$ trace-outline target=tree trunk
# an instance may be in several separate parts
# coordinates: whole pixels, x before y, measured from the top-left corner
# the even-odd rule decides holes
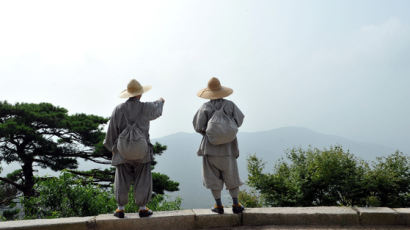
[[[34,196],[34,191],[33,189],[34,185],[33,166],[32,167],[33,161],[31,160],[26,160],[22,166],[24,178],[23,187],[23,191],[24,197],[29,197]]]

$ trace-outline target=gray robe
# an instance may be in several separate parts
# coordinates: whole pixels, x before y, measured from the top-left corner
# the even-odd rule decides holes
[[[153,102],[142,102],[136,98],[129,98],[126,102],[119,105],[115,108],[112,114],[105,139],[104,141],[104,145],[109,151],[113,152],[112,161],[112,165],[115,166],[126,163],[145,163],[153,161],[153,155],[152,146],[150,141],[149,134],[150,121],[155,119],[162,115],[162,112],[164,103],[160,100]],[[122,130],[124,130],[127,126],[127,122],[124,116],[132,123],[137,122],[138,126],[145,135],[150,146],[150,150],[148,155],[141,161],[137,161],[135,162],[126,160],[121,157],[116,146],[117,139]]]
[[[224,111],[227,115],[234,119],[239,128],[242,125],[244,117],[243,113],[240,110],[233,102],[225,99],[217,99],[215,100],[211,100],[203,104],[201,108],[196,113],[193,120],[193,124],[195,131],[203,135],[203,138],[200,145],[199,149],[197,153],[200,156],[232,156],[238,159],[239,155],[238,142],[236,138],[232,142],[220,145],[213,145],[209,142],[207,137],[205,133],[209,119],[210,119],[215,111],[215,107],[219,110],[223,104],[225,104]]]

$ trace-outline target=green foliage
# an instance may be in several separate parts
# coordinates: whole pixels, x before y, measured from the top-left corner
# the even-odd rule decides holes
[[[156,194],[164,194],[165,191],[177,191],[179,190],[178,185],[179,187],[179,183],[171,180],[170,179],[168,176],[157,172],[152,172],[153,186],[153,192]]]
[[[0,221],[2,221],[11,220],[16,218],[20,211],[20,209],[17,209],[14,200],[17,196],[17,191],[15,187],[3,181],[0,181],[0,205],[1,209],[6,207],[7,209],[2,211],[4,212],[0,216]],[[9,180],[16,180],[16,174],[17,176],[19,170],[16,170],[15,172],[8,174],[6,178]],[[0,165],[0,174],[2,171],[2,169]]]
[[[0,207],[4,207],[9,206],[14,204],[14,200],[17,198],[18,192],[18,191],[15,186],[12,185],[4,181],[0,181]],[[13,181],[17,181],[21,180],[21,170],[15,170],[15,171],[7,175],[5,179],[8,180]],[[0,171],[1,173],[1,168]]]
[[[181,208],[182,199],[179,197],[177,197],[173,200],[168,200],[169,198],[168,196],[161,194],[159,194],[154,196],[147,206],[151,209],[155,211],[163,211],[180,210]]]
[[[19,193],[24,195],[25,214],[27,218],[38,217],[49,217],[80,216],[111,212],[115,202],[112,197],[112,192],[107,192],[114,180],[115,168],[103,169],[93,169],[84,172],[76,170],[79,158],[101,164],[110,164],[112,153],[106,150],[102,143],[105,136],[102,126],[107,123],[108,119],[93,115],[79,114],[69,115],[66,109],[47,103],[34,104],[30,103],[17,103],[13,105],[5,101],[0,103],[0,161],[7,163],[18,162],[22,168],[5,177],[0,177],[0,205],[10,205]],[[153,188],[154,194],[162,194],[166,191],[177,191],[179,183],[170,180],[168,176],[158,173],[153,173]],[[60,178],[52,178],[46,179],[34,177],[34,165],[43,168],[49,168],[55,171],[66,169],[75,174],[63,173]],[[163,196],[157,196],[154,201],[158,203],[155,207],[162,208],[168,205]],[[167,147],[157,143],[153,146],[155,155],[161,155]],[[174,203],[170,202],[169,207],[179,207],[178,202]]]
[[[101,147],[104,134],[101,126],[109,120],[98,116],[81,114],[69,115],[66,109],[47,103],[31,104],[33,103],[17,103],[13,105],[6,102],[0,102],[0,161],[7,163],[16,162],[20,163],[22,179],[17,182],[6,178],[0,178],[0,180],[8,184],[12,185],[26,196],[30,196],[34,195],[33,187],[35,183],[33,173],[33,166],[36,165],[45,168],[49,168],[55,171],[66,169],[72,169],[76,168],[78,164],[77,159],[80,158],[97,162],[110,159],[111,155],[108,151]]]
[[[24,206],[25,218],[29,219],[34,218],[51,218],[77,216],[89,216],[112,212],[116,204],[112,196],[112,192],[109,192],[92,183],[92,179],[80,179],[74,175],[68,172],[64,172],[58,177],[46,178],[37,182],[35,186],[38,195],[28,198],[27,197],[23,198],[22,202]]]
[[[53,218],[79,216],[91,216],[100,214],[111,213],[115,210],[116,206],[113,190],[101,187],[93,182],[92,178],[84,179],[82,176],[81,178],[67,171],[63,171],[59,177],[44,178],[38,181],[35,186],[38,195],[29,198],[25,197],[22,199],[26,219],[41,218]],[[153,211],[172,210],[176,210],[180,209],[181,202],[180,198],[170,201],[166,200],[164,195],[155,195],[148,205]],[[132,187],[129,196],[130,203],[126,206],[126,212],[137,212],[138,208],[133,201]]]
[[[155,155],[162,155],[163,153],[167,148],[168,147],[160,144],[161,143],[156,142],[153,146],[153,151]]]
[[[367,201],[374,206],[403,207],[410,207],[410,156],[404,156],[401,152],[397,152],[387,157],[377,159],[377,161],[373,163],[373,168],[368,174],[366,179],[368,183],[368,189],[371,195]]]
[[[254,155],[248,157],[249,185],[255,188],[260,193],[267,205],[272,206],[310,206],[353,205],[364,206],[371,205],[376,206],[409,207],[409,187],[410,181],[409,158],[398,152],[386,158],[380,158],[371,168],[364,162],[356,158],[338,146],[322,150],[310,148],[306,150],[298,149],[292,149],[287,154],[287,161],[279,160],[275,165],[273,173],[263,173],[264,163]]]
[[[154,194],[152,197],[151,201],[147,204],[147,207],[154,211],[163,211],[180,210],[182,199],[179,197],[175,198],[175,200],[167,200],[168,196],[161,194]],[[134,195],[133,188],[131,187],[128,195],[129,199],[128,203],[125,207],[126,212],[138,212],[139,208],[135,203],[134,200]]]
[[[245,207],[250,208],[254,208],[261,207],[263,206],[263,202],[262,198],[255,193],[255,191],[253,191],[249,192],[244,190],[241,190],[238,197],[242,205],[243,204]]]
[[[155,211],[165,211],[180,210],[182,201],[181,197],[177,197],[173,200],[169,200],[169,196],[161,194],[159,194],[153,196],[151,201],[149,202],[147,206],[151,209]]]
[[[7,220],[12,220],[16,219],[20,211],[20,209],[14,209],[10,210],[4,210],[2,216],[2,218],[0,219]]]

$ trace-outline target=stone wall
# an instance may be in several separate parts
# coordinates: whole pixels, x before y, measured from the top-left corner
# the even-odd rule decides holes
[[[19,229],[34,230],[115,230],[125,230],[142,229],[146,230],[157,229],[195,229],[219,227],[252,226],[274,225],[327,226],[410,226],[410,208],[400,208],[396,209],[384,208],[316,207],[297,207],[293,208],[252,208],[246,209],[244,213],[239,215],[233,214],[231,209],[225,208],[225,214],[221,215],[213,213],[208,209],[199,209],[161,212],[155,212],[154,215],[148,218],[139,218],[138,214],[132,213],[126,214],[126,218],[122,219],[115,218],[112,214],[108,214],[90,217],[82,217],[51,219],[45,219],[14,221],[0,222],[0,230],[15,230]]]

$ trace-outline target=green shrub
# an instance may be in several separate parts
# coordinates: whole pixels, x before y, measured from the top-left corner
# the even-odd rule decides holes
[[[169,198],[168,196],[161,194],[157,194],[153,195],[151,200],[147,205],[147,207],[154,211],[163,211],[180,210],[182,199],[178,197],[174,200],[168,200],[165,198]],[[133,189],[131,186],[129,193],[129,201],[128,203],[125,207],[126,212],[138,212],[139,208],[135,203],[134,200],[134,194]]]
[[[245,190],[241,190],[239,193],[239,199],[241,204],[248,208],[254,208],[261,207],[263,206],[263,202],[260,196],[259,196],[253,191],[249,192]]]
[[[16,219],[19,213],[20,213],[20,209],[12,209],[10,210],[4,210],[2,216],[1,220],[12,220]]]
[[[107,191],[92,183],[92,179],[80,179],[68,172],[64,172],[58,177],[53,177],[40,180],[35,184],[34,188],[38,195],[28,198],[23,198],[22,202],[24,206],[25,218],[52,218],[78,216],[89,216],[112,212],[115,207],[115,202],[111,195],[112,193]]]
[[[264,163],[254,155],[248,158],[249,185],[257,190],[264,199],[265,203],[270,206],[331,206],[335,205],[352,206],[373,206],[410,207],[410,163],[409,156],[405,156],[403,153],[397,152],[387,157],[378,159],[371,167],[340,147],[336,146],[329,149],[320,150],[316,148],[302,149],[292,149],[287,153],[286,158],[276,162],[273,173],[263,173]]]
[[[69,172],[63,171],[59,177],[44,178],[40,178],[35,186],[35,191],[37,191],[37,195],[29,198],[22,199],[26,219],[41,218],[53,218],[79,216],[91,216],[108,213],[112,213],[116,207],[116,203],[112,189],[103,188],[93,182],[92,178],[80,178]],[[179,198],[173,201],[167,201],[164,195],[159,194],[154,196],[148,205],[153,211],[172,210],[180,209],[181,199]],[[129,203],[126,207],[126,212],[137,212],[138,208],[133,201],[133,194],[131,188]]]
[[[398,151],[389,156],[377,159],[377,161],[373,163],[372,169],[367,176],[368,188],[370,194],[369,199],[370,197],[369,205],[376,206],[399,207],[410,207],[410,156],[406,156],[402,153]]]

